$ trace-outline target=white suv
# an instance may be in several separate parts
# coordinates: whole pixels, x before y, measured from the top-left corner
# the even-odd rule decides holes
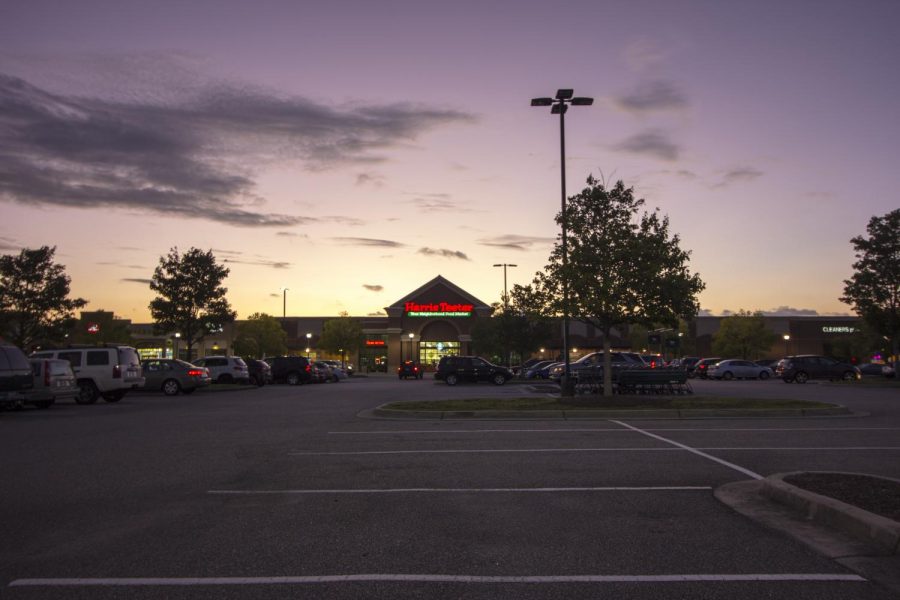
[[[217,383],[249,383],[250,379],[249,368],[242,358],[238,357],[214,356],[209,356],[196,360],[192,363],[197,366],[205,367],[209,372],[211,381]]]
[[[145,382],[138,354],[134,347],[113,345],[100,347],[77,347],[54,349],[44,349],[32,354],[32,358],[60,359],[68,360],[76,377],[80,393],[76,399],[79,404],[91,404],[97,401],[98,397],[102,397],[108,402],[116,402],[122,399],[128,390],[143,386]]]

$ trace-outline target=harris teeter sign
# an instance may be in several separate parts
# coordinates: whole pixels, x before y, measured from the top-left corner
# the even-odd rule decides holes
[[[406,316],[411,317],[471,317],[474,306],[471,304],[451,304],[446,302],[432,303],[425,303],[421,304],[413,302],[406,302],[404,305]]]

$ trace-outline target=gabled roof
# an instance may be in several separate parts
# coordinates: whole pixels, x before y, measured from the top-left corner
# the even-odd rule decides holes
[[[416,289],[386,308],[385,310],[392,309],[402,309],[405,302],[416,299],[426,292],[430,289],[438,285],[443,285],[469,302],[476,308],[490,308],[490,306],[442,276],[438,275],[433,279]]]

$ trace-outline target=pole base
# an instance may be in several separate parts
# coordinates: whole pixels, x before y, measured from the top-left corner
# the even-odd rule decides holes
[[[571,397],[575,396],[575,379],[569,376],[563,375],[560,379],[561,397]]]

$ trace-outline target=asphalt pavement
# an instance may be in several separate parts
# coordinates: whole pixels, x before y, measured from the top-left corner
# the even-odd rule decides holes
[[[525,385],[450,387],[427,379],[399,381],[391,377],[359,377],[335,385],[283,386],[173,397],[136,393],[115,404],[65,405],[0,414],[0,444],[7,459],[0,463],[0,598],[567,598],[749,598],[881,599],[899,596],[781,532],[745,516],[715,498],[714,490],[723,485],[787,471],[840,470],[900,478],[900,401],[896,390],[858,386],[788,385],[778,381],[694,382],[697,393],[811,399],[845,404],[855,414],[841,417],[663,420],[386,420],[361,417],[387,401],[531,393]]]

